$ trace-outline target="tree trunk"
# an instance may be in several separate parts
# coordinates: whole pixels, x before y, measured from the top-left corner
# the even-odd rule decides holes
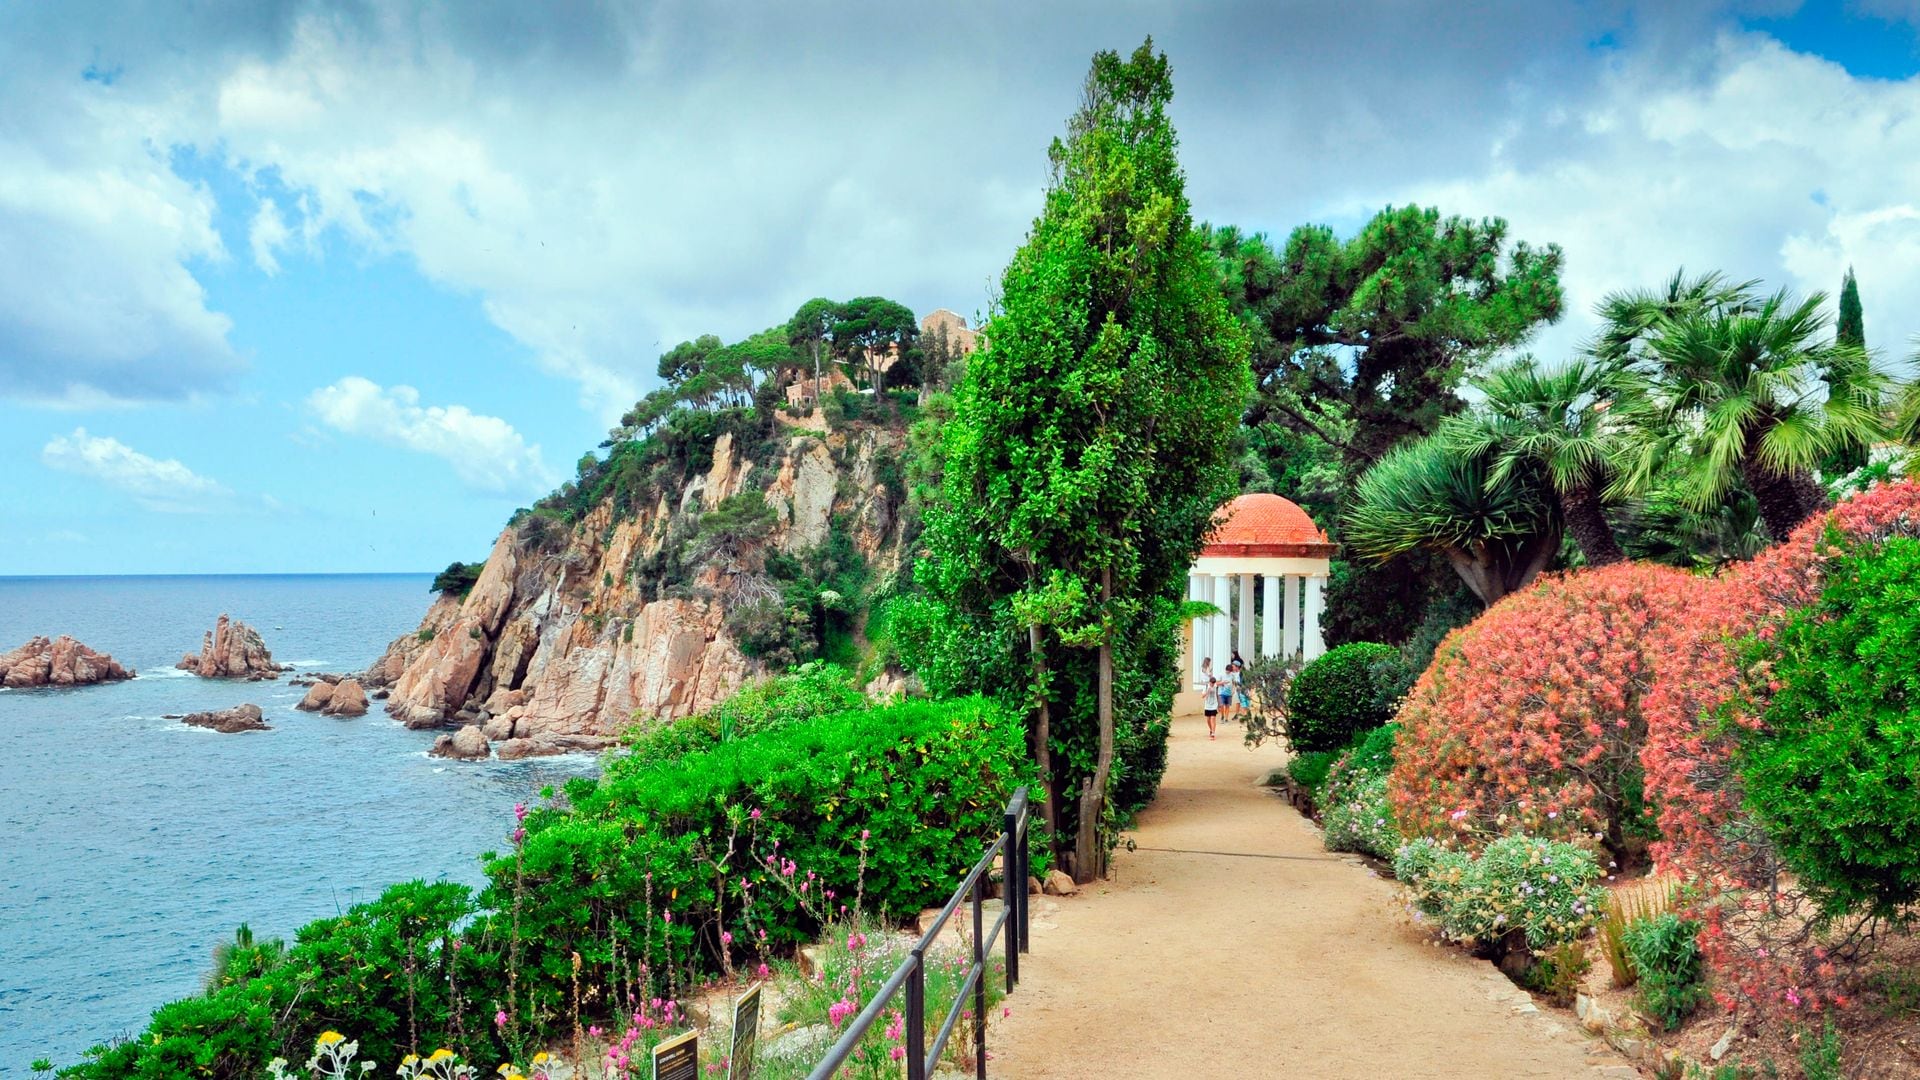
[[[1479,544],[1474,549],[1446,548],[1445,554],[1456,572],[1487,608],[1506,595],[1526,587],[1549,565],[1559,549],[1562,533],[1558,527],[1533,535],[1516,548],[1500,544]]]
[[[1100,837],[1100,825],[1114,753],[1113,671],[1111,627],[1104,630],[1098,653],[1097,702],[1099,745],[1094,774],[1086,780],[1080,795],[1074,874],[1076,882],[1084,884],[1106,875],[1106,851]],[[1111,569],[1103,567],[1101,582],[1103,607],[1112,600]]]
[[[813,362],[815,390],[814,409],[822,408],[821,398],[822,394],[820,356],[820,342],[814,341],[811,351]]]
[[[1767,532],[1776,543],[1784,541],[1813,511],[1814,506],[1808,505],[1794,474],[1777,473],[1765,468],[1750,452],[1743,460],[1741,467],[1743,476],[1754,495]]]
[[[1045,689],[1048,671],[1041,639],[1041,629],[1038,625],[1029,627],[1029,649],[1037,702],[1031,733],[1032,743],[1031,752],[1036,765],[1040,788],[1037,802],[1051,838],[1058,839],[1057,812],[1054,799],[1050,759],[1050,707]]]
[[[1605,516],[1599,492],[1590,486],[1582,485],[1560,493],[1560,503],[1567,526],[1590,566],[1600,567],[1623,561],[1625,556]]]

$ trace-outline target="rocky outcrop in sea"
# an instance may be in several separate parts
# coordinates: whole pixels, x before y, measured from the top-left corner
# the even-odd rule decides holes
[[[37,635],[21,647],[0,655],[0,684],[8,688],[73,687],[134,678],[134,671],[66,635],[53,639]]]
[[[176,667],[206,678],[242,679],[252,681],[271,680],[292,668],[276,664],[259,633],[242,621],[230,620],[228,615],[223,613],[218,618],[215,628],[204,635],[200,654],[187,653]]]
[[[296,709],[335,717],[355,717],[363,715],[368,711],[368,697],[361,683],[353,678],[322,678],[315,680]]]
[[[878,427],[850,432],[786,437],[759,464],[738,451],[730,434],[715,440],[711,468],[649,506],[618,513],[610,500],[588,511],[559,542],[512,525],[500,534],[475,585],[464,598],[442,595],[416,630],[396,640],[363,676],[369,688],[390,688],[387,712],[411,728],[472,726],[464,751],[488,744],[503,759],[600,749],[634,718],[673,718],[702,711],[735,692],[761,666],[743,653],[726,626],[728,597],[738,595],[739,575],[725,565],[703,565],[683,587],[664,591],[632,570],[668,544],[684,544],[700,517],[741,491],[760,490],[776,521],[761,543],[767,551],[796,556],[820,548],[837,516],[874,574],[898,571],[904,528],[896,497],[880,479],[877,463],[903,451],[904,433]],[[451,738],[437,751],[456,757]]]
[[[270,730],[270,726],[264,721],[261,707],[251,704],[243,704],[229,709],[192,713],[181,717],[181,722],[191,726],[206,728],[224,733],[233,733]]]

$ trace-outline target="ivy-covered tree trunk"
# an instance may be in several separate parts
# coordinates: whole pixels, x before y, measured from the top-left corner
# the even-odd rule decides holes
[[[1110,626],[1103,630],[1098,652],[1097,695],[1098,748],[1094,772],[1083,786],[1080,797],[1073,876],[1078,883],[1085,883],[1105,876],[1107,848],[1099,836],[1114,755],[1113,651]],[[1101,574],[1101,597],[1103,613],[1112,599],[1112,569],[1103,568]]]
[[[1030,625],[1028,629],[1033,685],[1034,708],[1031,735],[1031,750],[1040,786],[1037,801],[1049,834],[1056,834],[1058,825],[1058,814],[1055,802],[1051,763],[1051,712],[1047,688],[1051,682],[1039,625]]]

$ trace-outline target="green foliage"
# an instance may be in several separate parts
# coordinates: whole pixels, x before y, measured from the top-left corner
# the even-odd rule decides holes
[[[1698,921],[1684,919],[1669,911],[1631,923],[1625,931],[1624,944],[1638,978],[1637,1008],[1667,1031],[1677,1027],[1706,997],[1698,938],[1702,927]]]
[[[1432,436],[1392,449],[1359,480],[1344,520],[1344,539],[1362,556],[1380,561],[1425,548],[1444,553],[1462,579],[1487,606],[1531,582],[1548,564],[1559,548],[1562,526],[1559,510],[1532,467],[1513,467],[1500,474],[1491,454],[1463,452],[1445,436]]]
[[[751,682],[706,712],[657,724],[637,723],[626,732],[626,754],[621,767],[631,769],[645,764],[675,762],[688,754],[711,749],[716,744],[860,708],[866,701],[848,669],[820,662],[808,662],[784,674]]]
[[[1843,1068],[1843,1040],[1840,1032],[1830,1020],[1824,1023],[1818,1036],[1807,1038],[1800,1054],[1800,1060],[1805,1080],[1847,1080]]]
[[[485,566],[485,562],[465,563],[455,561],[434,577],[429,591],[446,595],[453,595],[463,598],[470,592]]]
[[[1583,979],[1591,967],[1591,959],[1584,944],[1578,941],[1568,941],[1543,951],[1526,970],[1523,983],[1530,989],[1546,997],[1551,1004],[1563,1008],[1572,1007],[1580,990]]]
[[[1316,797],[1327,780],[1333,765],[1342,756],[1342,751],[1310,751],[1294,753],[1287,765],[1288,776],[1299,786]]]
[[[1589,851],[1571,844],[1515,834],[1491,842],[1478,857],[1444,848],[1430,838],[1412,839],[1394,855],[1395,876],[1409,887],[1418,911],[1437,920],[1439,929],[1452,939],[1488,945],[1513,933],[1523,937],[1528,948],[1538,951],[1578,939],[1594,923],[1604,903],[1604,889],[1597,884],[1603,873]]]
[[[1669,912],[1676,899],[1676,891],[1673,887],[1658,888],[1643,884],[1637,887],[1627,886],[1609,891],[1605,913],[1599,925],[1598,934],[1603,954],[1608,961],[1614,987],[1625,988],[1634,985],[1640,976],[1626,943],[1628,927]]]
[[[1453,630],[1468,624],[1484,610],[1472,592],[1463,586],[1456,586],[1453,592],[1428,604],[1422,617],[1398,648],[1397,657],[1374,660],[1370,670],[1380,706],[1395,714],[1420,676],[1431,663],[1441,641]]]
[[[1861,349],[1866,348],[1863,313],[1856,279],[1851,266],[1845,274],[1839,296],[1835,335],[1836,344]]]
[[[1075,835],[1082,878],[1097,873],[1113,831],[1104,796],[1133,781],[1135,799],[1159,766],[1172,688],[1164,674],[1178,662],[1176,597],[1216,507],[1233,491],[1232,439],[1249,388],[1244,333],[1225,310],[1203,237],[1193,230],[1167,108],[1173,91],[1169,66],[1147,43],[1126,60],[1111,52],[1096,55],[1080,109],[1048,152],[1053,172],[1042,213],[1001,279],[1001,306],[985,330],[985,347],[969,358],[946,435],[943,504],[928,509],[928,551],[920,580],[948,628],[922,639],[933,648],[953,650],[930,686],[952,675],[1019,708],[1046,701],[1051,789],[1092,794],[1056,808],[1062,835]],[[973,669],[961,658],[1008,643],[1026,647],[1028,665],[993,662]],[[1114,688],[1108,713],[1098,691],[1101,652],[1110,659]],[[1068,609],[1051,602],[1072,581],[1086,602]],[[1032,621],[1043,610],[1063,621]]]
[[[522,1010],[537,1028],[562,1016],[572,953],[581,954],[585,982],[606,983],[616,949],[638,956],[648,941],[668,955],[712,966],[720,930],[764,929],[779,948],[809,940],[820,924],[795,895],[762,882],[743,892],[739,879],[760,877],[762,854],[793,862],[850,903],[864,881],[866,909],[894,916],[940,902],[997,828],[1007,797],[1031,775],[1022,765],[1024,740],[1017,717],[990,702],[976,698],[857,709],[772,725],[689,752],[637,754],[609,759],[602,779],[569,781],[564,800],[529,814],[520,848],[487,860],[489,907],[513,912],[521,942]],[[803,680],[774,696],[804,697],[820,686]],[[738,723],[755,712],[744,706]]]
[[[204,984],[205,991],[210,994],[224,987],[235,985],[266,974],[285,958],[285,944],[279,939],[256,941],[248,925],[243,923],[237,928],[233,941],[221,943],[214,951],[210,970]]]
[[[1789,868],[1827,917],[1857,912],[1892,917],[1920,896],[1920,722],[1920,540],[1896,536],[1880,545],[1838,549],[1824,568],[1826,582],[1816,603],[1793,614],[1775,637],[1752,645],[1748,657],[1757,682],[1777,685],[1756,728],[1740,725],[1739,765],[1748,807],[1762,824]]]
[[[460,949],[451,942],[477,910],[465,885],[414,881],[391,886],[377,899],[301,928],[282,959],[256,950],[254,971],[248,977],[210,988],[208,995],[175,1002],[157,1010],[145,1032],[124,1043],[92,1049],[86,1060],[60,1073],[76,1080],[182,1080],[205,1077],[259,1076],[269,1059],[309,1046],[324,1030],[354,1030],[366,1058],[394,1060],[425,1042],[452,1046],[468,1056],[498,1051],[479,1012],[500,995],[499,957],[470,935]],[[464,1008],[470,1037],[461,1037],[456,1013]]]
[[[1323,843],[1328,850],[1357,852],[1389,860],[1405,840],[1394,824],[1387,792],[1387,779],[1385,775],[1356,774],[1331,778],[1318,801],[1323,811]]]
[[[919,330],[911,310],[896,302],[882,297],[869,296],[853,298],[840,307],[839,318],[831,332],[835,347],[850,359],[862,363],[869,387],[880,390],[885,377],[880,366],[891,350],[905,350],[912,344]]]
[[[1310,662],[1288,686],[1285,698],[1285,723],[1288,742],[1295,751],[1321,751],[1345,748],[1359,735],[1389,722],[1392,717],[1374,680],[1373,663],[1385,659],[1398,659],[1398,652],[1390,646],[1368,643],[1354,643],[1337,647]]]

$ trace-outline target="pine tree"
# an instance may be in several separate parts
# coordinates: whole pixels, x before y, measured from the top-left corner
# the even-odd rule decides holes
[[[1836,330],[1836,344],[1865,349],[1863,311],[1853,270],[1850,266],[1844,277],[1838,303],[1838,320]]]

